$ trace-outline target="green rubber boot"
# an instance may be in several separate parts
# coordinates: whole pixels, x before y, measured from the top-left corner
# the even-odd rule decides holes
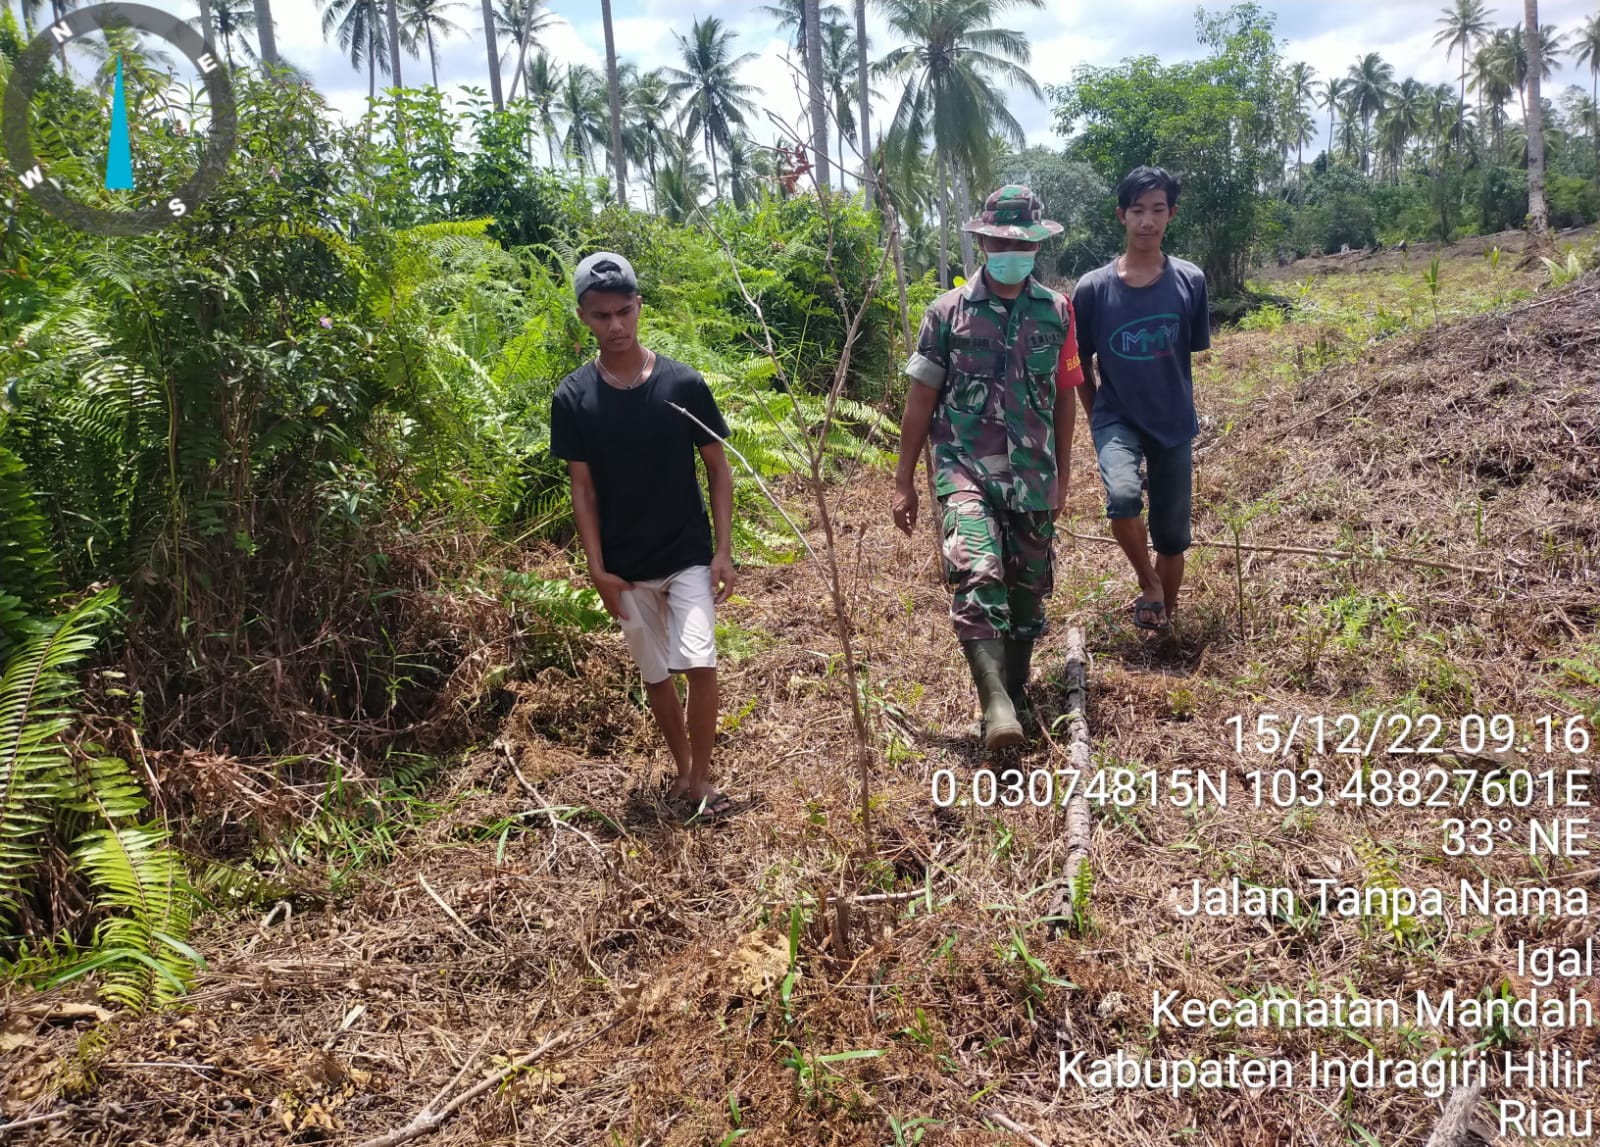
[[[1034,640],[1006,637],[1005,642],[1005,677],[1008,693],[1020,722],[1027,726],[1032,722],[1033,712],[1025,691],[1031,670]]]
[[[1006,688],[1005,663],[1005,643],[1002,638],[962,642],[983,711],[983,727],[985,747],[990,750],[1019,745],[1024,742],[1024,733]]]

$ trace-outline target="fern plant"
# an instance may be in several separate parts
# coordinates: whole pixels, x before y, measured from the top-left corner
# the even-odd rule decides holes
[[[77,869],[93,891],[100,918],[91,950],[55,975],[54,984],[100,970],[102,996],[136,1009],[152,997],[162,1003],[185,991],[199,957],[186,943],[194,901],[178,854],[169,847],[166,828],[139,820],[148,803],[127,763],[112,757],[81,758],[65,740],[75,721],[73,705],[79,689],[73,674],[97,643],[96,630],[110,615],[117,592],[108,590],[87,599],[25,640],[7,661],[0,682],[0,922],[15,920],[40,873],[43,845],[50,836],[70,841]]]
[[[0,658],[23,636],[29,614],[39,609],[61,588],[53,552],[48,542],[45,520],[38,508],[26,468],[14,453],[0,445]]]

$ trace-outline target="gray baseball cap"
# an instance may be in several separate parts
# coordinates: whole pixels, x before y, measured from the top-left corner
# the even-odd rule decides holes
[[[602,251],[591,254],[579,263],[574,276],[574,288],[576,297],[580,301],[586,292],[593,289],[626,293],[638,293],[638,284],[636,274],[627,259],[616,253]]]

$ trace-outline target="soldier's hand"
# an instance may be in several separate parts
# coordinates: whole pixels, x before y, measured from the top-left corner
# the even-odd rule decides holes
[[[919,497],[914,481],[910,482],[897,482],[893,511],[895,526],[908,536],[912,536],[916,525]]]

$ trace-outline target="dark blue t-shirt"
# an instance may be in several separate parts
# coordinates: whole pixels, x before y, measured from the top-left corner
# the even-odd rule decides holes
[[[1116,260],[1083,276],[1076,285],[1072,302],[1077,323],[1079,349],[1085,360],[1093,353],[1098,381],[1091,417],[1091,431],[1112,423],[1123,423],[1164,448],[1188,443],[1198,432],[1193,396],[1190,354],[1210,347],[1209,306],[1205,274],[1195,264],[1169,256],[1163,273],[1152,285],[1129,288],[1117,275]]]

